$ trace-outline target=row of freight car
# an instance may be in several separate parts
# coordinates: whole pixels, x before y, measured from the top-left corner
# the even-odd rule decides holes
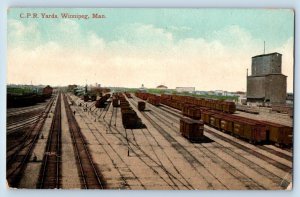
[[[199,139],[203,131],[191,128],[201,128],[201,122],[195,123],[198,121],[204,121],[202,122],[219,130],[230,134],[246,140],[252,143],[273,143],[280,146],[290,147],[293,143],[293,128],[291,127],[267,121],[262,121],[238,116],[232,114],[235,110],[235,106],[232,102],[198,99],[189,97],[174,95],[161,95],[159,98],[155,95],[147,93],[136,93],[136,96],[149,102],[150,98],[154,98],[158,100],[163,104],[182,111],[182,115],[191,118],[189,119],[180,119],[181,125],[180,131],[183,136],[191,140],[191,141]],[[183,125],[199,125],[197,126],[188,126],[184,127]]]
[[[124,92],[124,94],[125,94],[127,98],[132,98],[131,94],[127,92]]]
[[[267,142],[270,143],[274,143],[280,146],[284,146],[291,147],[293,139],[293,128],[291,127],[267,121],[256,120],[238,116],[234,115],[226,114],[211,110],[201,110],[201,119],[204,123],[213,127],[219,130],[226,132],[243,139],[247,140],[252,143],[263,143]]]
[[[182,111],[185,104],[190,104],[194,106],[195,107],[205,107],[210,109],[232,114],[236,111],[236,106],[234,102],[230,101],[217,100],[213,99],[197,98],[189,96],[171,95],[167,95],[163,94],[162,96],[161,94],[161,102],[162,104],[171,105],[175,108]]]
[[[151,104],[155,106],[159,106],[159,105],[161,101],[161,97],[157,95],[148,93],[140,92],[136,92],[135,95],[136,96],[141,99],[146,101]]]
[[[124,95],[120,93],[116,94],[113,94],[113,107],[120,107],[121,109],[121,111],[122,123],[125,129],[134,129],[139,128],[142,126],[142,122],[140,118],[139,118],[137,114],[131,107],[129,103],[126,99]]]
[[[190,104],[195,106],[196,107],[204,107],[215,110],[221,111],[227,113],[234,113],[236,110],[236,106],[234,102],[230,101],[217,100],[211,99],[197,98],[189,96],[173,95],[162,94],[161,96],[160,96],[153,94],[141,92],[136,92],[136,96],[142,100],[146,100],[150,103],[156,106],[157,106],[161,103],[170,106],[179,110],[182,110],[184,105],[186,104]]]
[[[17,94],[7,93],[7,106],[8,108],[17,107],[22,107],[34,105],[37,103],[43,102],[51,97],[53,92],[53,88],[49,86],[44,87],[40,93],[33,93]]]
[[[293,128],[291,127],[266,121],[261,121],[248,118],[242,117],[236,115],[224,113],[216,110],[212,110],[208,108],[200,107],[195,106],[190,104],[185,104],[182,108],[182,115],[198,120],[201,119],[204,123],[217,129],[247,140],[252,143],[256,143],[269,142],[277,144],[281,146],[291,146],[292,142]]]
[[[182,115],[198,120],[201,119],[204,123],[217,129],[231,134],[249,141],[252,143],[258,143],[269,142],[277,144],[281,146],[291,146],[292,142],[293,128],[291,127],[266,121],[261,121],[243,117],[218,111],[216,110],[212,110],[206,107],[200,107],[190,104],[184,104],[182,108]]]

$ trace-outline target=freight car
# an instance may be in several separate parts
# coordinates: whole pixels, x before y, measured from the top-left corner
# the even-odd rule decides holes
[[[220,121],[220,130],[224,132],[231,133],[229,134],[233,133],[233,128],[234,118],[227,116],[223,116]]]
[[[196,105],[188,104],[184,104],[182,108],[182,114],[185,116],[189,117],[193,119],[199,120],[201,117],[201,108],[197,107]]]
[[[138,110],[140,111],[144,111],[146,106],[146,103],[143,101],[138,101]]]
[[[203,134],[204,126],[203,121],[199,120],[189,119],[191,118],[182,117],[180,120],[180,132],[182,135],[183,136],[192,142],[197,142],[203,139]]]
[[[132,98],[131,94],[127,92],[124,92],[127,98]]]
[[[104,108],[105,106],[106,101],[110,98],[110,94],[105,94],[104,96],[100,97],[100,99],[96,101],[95,106],[97,108]]]
[[[119,107],[120,106],[120,102],[118,98],[114,98],[113,97],[112,102],[113,107]]]
[[[136,92],[135,95],[136,96],[141,99],[146,101],[151,94],[143,92]]]
[[[293,128],[288,126],[283,125],[270,122],[266,121],[261,121],[262,124],[266,125],[267,135],[268,141],[277,145],[280,147],[291,147],[293,143]]]
[[[123,95],[119,97],[120,101],[121,112],[122,122],[123,125],[125,129],[134,129],[139,128],[143,125],[141,120],[138,116],[136,112],[132,109],[130,105]]]
[[[138,125],[139,127],[141,121],[140,120],[137,115],[135,111],[131,109],[126,109],[128,110],[122,110],[121,112],[122,118],[122,122],[125,129],[133,129],[138,128]]]
[[[83,97],[84,102],[87,102],[89,99],[89,97],[86,93]]]
[[[210,125],[213,127],[217,129],[221,129],[221,121],[223,117],[222,115],[218,114],[212,114],[209,119]]]
[[[48,85],[47,86],[43,88],[42,93],[42,95],[46,97],[46,98],[50,98],[51,97],[53,92],[53,88]]]
[[[149,103],[155,106],[159,106],[160,104],[160,97],[155,95],[150,95],[152,96],[148,96],[147,101]]]
[[[210,124],[210,118],[214,113],[215,115],[215,112],[208,110],[202,110],[201,113],[201,119],[204,123],[205,124],[211,125]]]
[[[254,144],[259,143],[266,142],[267,140],[266,128],[265,125],[258,123],[260,122],[249,120],[251,119],[238,119],[238,118],[233,121],[233,134],[236,136],[249,141],[249,142]]]
[[[168,99],[161,99],[161,103],[163,104],[179,110],[181,111],[183,107],[184,103],[181,102]]]
[[[234,102],[226,101],[225,101],[221,104],[222,106],[222,110],[223,112],[233,114],[236,110],[236,106]]]

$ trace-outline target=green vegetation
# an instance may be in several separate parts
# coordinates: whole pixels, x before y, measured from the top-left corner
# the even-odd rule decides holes
[[[172,94],[177,95],[190,96],[199,98],[214,99],[221,100],[225,100],[238,101],[238,96],[227,96],[215,95],[211,95],[205,94],[201,95],[185,92],[179,93],[177,92],[173,89],[169,89],[165,90],[152,88],[153,89],[146,89],[146,92],[154,94]],[[132,93],[134,93],[140,89],[137,88],[122,88],[118,89],[114,89],[117,91],[124,91]]]
[[[138,91],[138,88],[124,88],[124,91],[131,93],[134,93]]]
[[[147,89],[147,92],[154,94],[162,94],[167,93],[171,93],[173,92],[169,90],[157,89]]]
[[[25,87],[7,87],[7,92],[8,94],[12,94],[21,95],[34,93],[34,91],[31,87],[27,87],[23,86]]]
[[[212,99],[223,100],[227,100],[238,101],[238,96],[228,96],[212,95],[204,94],[206,95],[201,95],[185,92],[179,93],[174,90],[170,89],[166,90],[154,89],[147,89],[147,92],[155,94],[164,94],[164,93],[177,95],[190,96],[200,98]]]
[[[179,95],[182,95],[191,96],[199,98],[215,99],[220,100],[227,100],[238,101],[238,96],[228,96],[212,95],[199,95],[188,93],[183,93]]]

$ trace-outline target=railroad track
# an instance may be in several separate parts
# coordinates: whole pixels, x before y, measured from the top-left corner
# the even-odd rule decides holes
[[[42,109],[44,109],[47,104],[43,103],[39,104],[37,104],[32,106],[17,108],[8,108],[7,111],[7,117],[9,117],[22,114],[22,113],[26,113],[37,110]],[[48,100],[45,102],[47,103],[50,101]]]
[[[289,161],[293,161],[293,157],[285,154],[279,151],[266,147],[262,145],[256,145],[256,147],[268,152],[272,154],[276,155],[285,159]],[[164,111],[169,113],[178,118],[180,118],[182,117],[181,112],[175,109],[172,109],[171,107],[164,105],[162,105],[158,108],[163,110],[164,110]],[[282,149],[290,152],[292,151],[289,149]],[[175,119],[175,121],[179,122],[180,121]]]
[[[35,116],[19,122],[12,125],[7,124],[7,134],[8,138],[11,134],[13,134],[18,130],[24,130],[25,127],[28,127],[28,125],[32,125],[33,123],[33,125],[40,119],[41,115],[42,114],[39,114]]]
[[[149,144],[150,144],[153,154],[154,153],[156,157],[160,162],[163,167],[163,163],[160,160],[158,155],[156,153],[153,146],[147,136],[144,132],[144,130],[146,130],[148,135],[155,141],[157,147],[159,147],[161,151],[162,151],[164,155],[171,164],[174,169],[176,172],[180,177],[180,179],[184,180],[187,183],[183,185],[188,189],[195,189],[184,176],[180,173],[179,169],[175,166],[174,162],[170,159],[168,155],[165,151],[163,147],[162,147],[154,136],[149,130],[148,128],[144,129],[141,129],[148,143]],[[169,178],[172,179],[172,176],[168,175]]]
[[[256,147],[265,151],[292,162],[293,161],[293,157],[289,155],[285,154],[281,152],[267,147],[262,145],[256,145]],[[220,137],[221,139],[230,143],[242,149],[251,154],[253,151],[243,145],[233,141],[215,132],[213,132],[213,135],[216,135],[216,137]],[[254,153],[259,155],[256,155],[256,156],[264,160],[269,161],[270,164],[273,164],[277,162],[272,160],[266,156],[259,153]],[[277,164],[276,168],[277,167],[278,167],[283,170],[289,170],[291,169],[287,166],[282,166],[281,164]],[[179,118],[182,117],[179,113],[174,110],[172,114],[177,117]],[[205,131],[207,131],[211,134],[212,130],[208,128],[205,128]],[[177,122],[179,125],[179,120],[177,119],[174,121]],[[164,108],[170,108],[164,106]],[[207,127],[209,127],[208,125]]]
[[[22,139],[17,142],[15,142],[15,146],[7,145],[9,149],[7,151],[6,161],[7,169],[7,175],[6,175],[9,186],[14,187],[18,187],[20,181],[23,174],[25,168],[31,156],[33,150],[38,139],[42,129],[44,125],[44,123],[53,104],[55,99],[55,97],[53,97],[48,103],[43,114],[42,112],[36,123],[31,127],[29,127],[27,132],[24,133],[26,133]],[[11,143],[8,140],[7,144]]]
[[[130,150],[134,155],[138,156],[141,161],[151,170],[171,188],[173,189],[177,189],[179,188],[177,182],[182,185],[188,189],[189,189],[188,183],[184,183],[179,179],[171,172],[162,165],[160,160],[155,159],[149,155],[146,151],[142,149],[142,147],[138,145],[136,141],[133,139],[128,138],[128,136],[116,128],[112,127],[111,128],[107,128],[116,131],[112,133],[115,133],[120,135],[115,135],[122,143],[123,145],[128,146]],[[161,174],[166,174],[168,178],[166,178]],[[105,121],[105,123],[108,127],[108,122]],[[125,133],[127,132],[126,130]]]
[[[194,144],[193,146],[200,151],[206,155],[206,157],[210,158],[215,164],[219,165],[230,174],[242,183],[249,189],[267,189],[259,183],[254,180],[246,175],[246,174],[227,161],[223,158],[218,155],[212,150],[204,145],[200,144]],[[279,177],[273,173],[266,170],[260,166],[241,155],[238,155],[230,149],[224,146],[218,142],[214,141],[215,146],[220,150],[221,150],[229,156],[252,169],[253,169],[261,175],[262,175],[272,181],[278,186],[284,188],[286,184],[282,184],[283,178]],[[176,127],[176,129],[170,126],[171,130],[173,130],[177,134],[179,130],[179,126]],[[163,117],[156,117],[157,121],[161,120],[162,123],[165,124],[162,118]]]
[[[194,146],[201,151],[207,156],[211,155],[210,158],[214,163],[222,163],[221,167],[225,169],[230,169],[229,173],[234,176],[239,178],[237,179],[242,182],[244,185],[250,189],[265,189],[265,187],[250,178],[245,176],[242,171],[238,171],[235,167],[231,166],[232,164],[225,161],[208,148],[204,146],[198,144]],[[228,149],[222,145],[220,143],[216,142],[219,148],[225,151],[227,155],[236,159],[240,162],[248,166],[252,165],[254,170],[256,170],[262,176],[264,176],[271,180],[275,182],[276,184],[282,180],[267,169],[260,169],[261,167],[249,160],[244,157],[240,157],[234,152],[230,149]],[[164,112],[165,116],[158,117],[156,113],[152,112],[142,112],[147,113],[152,116],[150,118],[155,122],[159,121],[167,123],[168,125],[174,129],[178,127],[170,123],[175,120],[177,120],[176,124],[180,123],[179,122],[178,117],[182,117],[177,114],[181,112],[168,112],[169,110],[163,110],[160,106],[159,108],[153,107],[149,104],[151,108],[155,108],[155,110],[162,109]],[[113,123],[112,119],[116,113],[113,111],[108,121],[104,120],[104,122],[108,128],[117,131],[121,136],[114,135],[125,144],[126,144],[125,138],[125,134],[120,131],[115,127],[113,127],[111,123]],[[143,154],[139,145],[135,139],[133,132],[132,137],[129,142],[134,148],[132,150],[134,154],[138,155],[138,152],[142,153],[144,157],[147,157],[147,154]],[[280,154],[287,160],[292,157],[289,157],[283,153]],[[157,156],[155,156],[158,160],[156,165],[162,165]],[[279,153],[281,152],[271,149],[273,155],[277,152]],[[262,148],[266,151],[270,150],[266,146],[266,149]],[[173,115],[171,116],[165,115],[168,113]],[[246,147],[245,151],[246,150],[252,150]],[[150,162],[146,160],[144,161],[149,164]],[[266,162],[272,162],[274,161],[268,160]],[[284,171],[284,168],[278,168]],[[231,141],[228,141],[228,143],[232,144]],[[213,134],[208,135],[213,137]],[[174,143],[171,139],[172,145]],[[166,119],[172,119],[172,121]],[[178,129],[175,131],[178,133]],[[177,118],[173,117],[176,115]],[[103,119],[106,117],[104,115]],[[216,135],[215,137],[219,139]]]
[[[117,170],[120,175],[120,178],[123,180],[122,189],[129,187],[130,189],[130,185],[127,182],[127,173],[123,174],[124,169],[125,170],[128,171],[133,175],[134,179],[135,179],[139,182],[143,189],[147,189],[145,187],[136,175],[129,167],[125,162],[123,158],[120,155],[120,154],[111,144],[106,138],[99,130],[95,125],[94,128],[91,128],[91,124],[92,126],[93,124],[91,119],[89,123],[86,119],[90,119],[83,111],[79,109],[77,111],[82,119],[89,129],[94,137],[98,144],[98,145],[103,146],[103,143],[101,140],[104,140],[105,144],[107,144],[109,147],[111,152],[109,152],[103,147],[103,149],[108,157],[109,157],[116,170]],[[112,154],[114,154],[117,156],[117,160],[121,161],[122,163],[120,167],[116,163],[116,158],[114,158],[113,159]],[[94,118],[96,118],[97,114],[93,115],[90,115]],[[126,165],[125,166],[127,167],[122,167],[123,170],[121,172],[121,167],[122,166]],[[117,114],[117,109],[116,112]]]
[[[183,146],[171,135],[163,128],[152,119],[147,113],[148,112],[141,112],[142,114],[155,129],[165,138],[178,153],[182,155],[185,159],[201,177],[207,184],[208,189],[216,189],[216,186],[220,187],[224,189],[230,189],[220,181],[213,173],[209,171],[209,169],[193,155]],[[212,181],[208,179],[208,176],[213,177],[218,183],[218,185],[212,183]],[[199,172],[199,167],[205,169],[207,174],[205,175]],[[130,102],[136,107],[137,107],[136,103]]]
[[[159,163],[156,161],[151,157],[139,146],[134,138],[131,140],[128,138],[127,133],[129,136],[129,129],[127,132],[125,128],[125,134],[121,132],[116,128],[114,126],[113,130],[117,131],[112,133],[111,124],[113,117],[117,117],[114,108],[113,107],[112,113],[110,117],[108,117],[108,122],[105,118],[107,113],[109,111],[111,104],[110,102],[104,109],[105,112],[102,118],[103,119],[102,123],[104,123],[107,128],[107,132],[109,130],[111,135],[112,134],[120,134],[122,137],[117,136],[118,139],[131,150],[131,152],[135,154],[135,155],[142,156],[138,158],[142,158],[141,161],[156,173],[163,180],[172,188],[175,189],[179,189],[175,187],[176,183],[170,184],[165,178],[160,175],[159,171],[154,168],[153,166],[153,162],[155,163],[154,165],[156,165],[161,168],[161,170],[165,171],[168,176],[170,176],[170,172],[166,169]],[[143,185],[141,182],[141,186],[145,189],[146,189]],[[172,183],[172,181],[174,180],[170,179]]]
[[[263,189],[265,188],[257,183],[253,183],[254,181],[248,178],[248,181],[244,174],[234,167],[232,166],[214,153],[206,147],[202,145],[199,147],[194,146],[197,148],[207,156],[214,162],[220,164],[227,171],[232,175],[242,182],[250,189]],[[262,168],[256,164],[243,157],[243,156],[239,157],[231,150],[230,150],[223,146],[219,143],[217,143],[219,147],[227,153],[227,154],[248,166],[255,169],[257,171],[262,175],[269,178],[269,179],[273,181],[279,186],[286,189],[286,185],[290,182],[288,182],[284,179],[281,178],[283,177],[279,177],[271,172]],[[179,129],[179,125],[174,128],[174,126],[170,121],[166,120],[166,116],[159,115],[159,113],[154,114],[153,111],[148,112],[151,113],[154,117],[155,115],[155,122],[161,122],[166,125],[177,134],[178,134]],[[292,171],[290,170],[292,169],[287,166],[286,165],[283,169],[281,164],[277,162],[277,163],[273,162],[275,166],[280,168],[280,169],[285,170]],[[151,109],[157,112],[158,109],[152,106],[147,105],[151,108]],[[179,121],[177,118],[176,122],[178,125]],[[266,160],[270,162],[269,158],[265,158]],[[255,151],[254,154],[256,153]]]
[[[65,104],[67,117],[69,125],[69,129],[70,131],[76,157],[78,170],[80,175],[81,182],[84,189],[105,189],[105,183],[103,178],[99,171],[95,165],[88,149],[86,141],[76,120],[71,109],[67,100],[67,98],[64,93],[63,96],[64,102]]]
[[[61,93],[59,93],[57,103],[55,108],[54,115],[50,129],[49,133],[45,152],[40,173],[38,183],[36,187],[41,189],[44,188],[48,189],[59,188],[61,187],[61,131]]]
[[[44,110],[42,109],[36,109],[38,110],[33,110],[31,111],[18,114],[13,115],[8,117],[7,121],[7,125],[11,125],[19,122],[21,122],[25,119],[24,118],[28,119],[27,118],[35,116],[39,114]]]
[[[113,114],[109,117],[107,118],[110,120],[106,120],[105,118],[100,122],[106,126],[107,130],[110,130],[110,134],[120,134],[118,135],[114,135],[124,145],[129,147],[132,154],[139,156],[139,157],[143,163],[147,166],[165,182],[170,188],[175,189],[179,189],[178,184],[178,183],[183,186],[187,189],[191,189],[192,188],[189,184],[188,182],[184,183],[163,166],[161,162],[158,158],[156,159],[153,158],[141,148],[133,136],[131,140],[127,135],[127,139],[126,137],[126,133],[128,134],[134,132],[131,130],[125,131],[125,133],[120,131],[115,127],[114,126],[110,127],[108,123],[112,122],[112,117],[117,117],[116,112],[112,111]],[[167,175],[170,178],[166,179],[163,175],[162,177],[162,173]],[[141,182],[141,186],[145,189],[146,189],[144,185]],[[99,133],[100,135],[100,131],[98,131]],[[85,118],[82,119],[85,120]]]

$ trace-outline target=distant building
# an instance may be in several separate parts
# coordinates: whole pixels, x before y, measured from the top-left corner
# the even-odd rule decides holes
[[[247,100],[246,93],[241,91],[238,91],[233,94],[238,97],[238,103],[240,104],[247,105]]]
[[[193,93],[195,91],[195,87],[176,87],[176,91],[180,93],[184,92]]]
[[[163,85],[160,85],[155,88],[158,89],[164,90],[168,89],[168,87]]]
[[[221,96],[225,96],[227,93],[227,91],[219,90],[215,90],[214,93],[214,95]]]
[[[138,90],[141,92],[146,92],[147,90],[144,86],[144,84],[142,84],[140,88]]]
[[[197,95],[206,95],[209,94],[205,91],[195,91],[193,92]]]
[[[252,57],[252,75],[249,77],[247,72],[247,102],[272,103],[283,104],[286,102],[287,84],[287,77],[281,73],[282,55],[276,52],[276,53],[265,54]]]
[[[77,85],[73,84],[75,85],[68,85],[68,91],[73,91],[76,87],[77,89]]]

